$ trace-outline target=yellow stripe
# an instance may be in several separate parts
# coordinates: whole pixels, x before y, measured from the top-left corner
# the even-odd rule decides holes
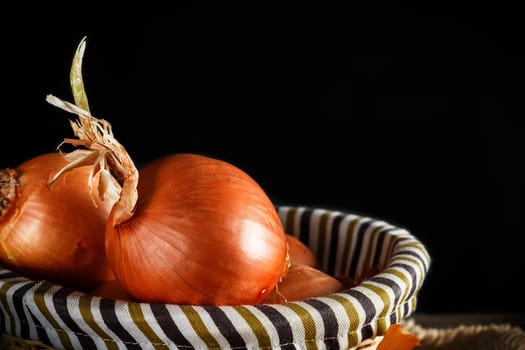
[[[157,349],[167,349],[168,347],[158,336],[152,328],[148,325],[148,321],[145,319],[143,311],[139,303],[128,303],[128,308],[131,318],[136,325],[143,333],[149,340],[152,345]]]
[[[67,349],[74,349],[74,348],[68,335],[64,329],[62,329],[57,321],[53,316],[47,307],[45,303],[45,293],[55,285],[49,282],[44,282],[35,290],[34,295],[34,301],[36,305],[42,314],[48,321],[52,326],[59,338],[62,345]]]
[[[10,327],[11,332],[13,333],[16,331],[15,318],[16,318],[10,308],[9,305],[7,298],[7,294],[8,290],[19,282],[5,282],[3,286],[0,289],[0,300],[4,306],[4,308],[9,317]]]
[[[429,263],[431,259],[426,248],[420,243],[422,242],[412,242],[412,243],[404,245],[405,246],[409,247],[413,247],[419,250],[424,256],[427,263],[427,264]]]
[[[396,257],[396,259],[400,259],[412,262],[413,263],[417,266],[417,268],[419,271],[419,275],[422,276],[424,275],[423,270],[423,266],[422,268],[421,263],[419,260],[412,258],[408,256],[399,256],[401,257]],[[420,288],[422,284],[423,280],[422,278],[417,280],[418,285],[417,283],[418,288]]]
[[[402,304],[406,299],[409,290],[408,286],[411,284],[409,279],[402,273],[401,272],[394,268],[388,268],[382,271],[383,272],[393,274],[403,281],[407,286],[406,288],[402,288],[404,291],[400,298],[400,299],[397,304]]]
[[[384,305],[383,309],[381,311],[378,315],[380,317],[384,317],[387,313],[389,311],[387,305],[391,305],[392,301],[389,296],[387,292],[383,289],[375,285],[371,284],[368,282],[363,282],[362,281],[361,286],[366,288],[372,291],[380,297]]]
[[[411,262],[417,266],[417,268],[419,271],[420,276],[424,276],[424,272],[423,271],[424,267],[421,266],[421,262],[419,260],[412,258],[409,256],[397,256],[396,255],[395,260],[403,260]],[[417,283],[417,289],[420,289],[424,280],[423,278],[420,278],[416,281],[412,281],[416,283]]]
[[[387,317],[381,317],[383,318],[378,318],[376,323],[378,335],[381,335],[385,333],[386,331],[386,330],[390,324],[390,322],[387,323],[388,320],[389,322],[389,318]]]
[[[418,265],[425,265],[426,263],[427,267],[430,263],[430,259],[427,252],[424,248],[420,243],[414,243],[416,242],[408,244],[402,246],[403,248],[406,247],[410,247],[415,248],[421,253],[423,253],[425,263],[418,261]]]
[[[347,299],[341,296],[333,294],[327,297],[341,304],[343,307],[347,315],[350,322],[348,336],[347,334],[348,343],[348,347],[350,347],[358,345],[358,335],[357,331],[359,323],[359,316],[352,303]]]
[[[196,310],[192,306],[186,305],[181,305],[180,308],[181,310],[186,316],[191,325],[200,338],[204,341],[209,348],[216,348],[216,349],[220,348],[220,344],[218,342],[209,331],[204,322]]]
[[[109,350],[118,350],[118,347],[114,340],[112,340],[108,334],[98,325],[93,316],[91,309],[91,303],[92,297],[86,295],[82,295],[79,299],[79,307],[80,313],[83,319],[104,342]]]
[[[409,289],[408,287],[402,288],[400,287],[403,292],[398,301],[397,306],[395,310],[396,312],[396,322],[397,322],[402,319],[402,315],[401,314],[402,310],[402,306],[404,303],[406,299]],[[396,276],[400,279],[408,286],[409,280],[406,276],[396,269],[394,268],[388,268],[382,271],[382,272],[391,274]]]
[[[340,243],[344,244],[344,249],[341,264],[346,264],[346,266],[342,270],[343,274],[344,272],[348,267],[350,263],[349,259],[352,242],[352,238],[354,234],[355,227],[358,221],[357,219],[353,219],[349,224],[347,228],[347,232],[345,237],[345,241]],[[354,277],[356,276],[352,276],[350,277]]]
[[[413,295],[411,303],[412,307],[411,311],[409,312],[414,312],[412,311],[416,310],[417,304],[417,298],[418,297],[414,296]]]
[[[361,271],[361,275],[363,273],[369,273],[369,269],[373,268],[372,267],[374,254],[373,248],[378,244],[373,244],[376,243],[375,239],[380,231],[385,227],[383,226],[379,226],[374,229],[371,234],[368,240],[369,242],[367,249],[365,262],[363,265],[363,271]]]
[[[360,285],[372,291],[380,297],[382,301],[384,306],[382,311],[377,315],[377,321],[378,319],[377,326],[378,331],[381,335],[386,331],[387,325],[385,319],[386,315],[389,310],[387,305],[392,305],[393,301],[385,290],[375,285],[365,282]]]
[[[424,259],[425,262],[428,267],[429,263],[430,265],[431,259],[425,247],[419,242],[414,242],[406,243],[400,242],[398,248],[397,247],[398,252],[402,252],[403,248],[407,247],[411,247],[416,248]],[[394,239],[390,241],[389,252],[389,257],[392,257],[394,244],[398,243],[398,239],[395,239],[398,237],[394,237]]]
[[[395,245],[398,244],[399,244],[399,237],[397,236],[392,235],[392,238],[389,243],[387,250],[387,258],[389,261],[392,257],[394,250]]]
[[[283,305],[285,305],[294,311],[300,318],[302,322],[305,334],[305,344],[307,349],[315,350],[319,349],[315,340],[317,331],[314,320],[310,313],[306,309],[299,305],[295,303],[287,303]]]
[[[326,254],[325,250],[326,246],[327,226],[328,218],[331,212],[326,212],[321,215],[319,222],[318,233],[318,240],[316,243],[317,255],[318,259],[323,265],[323,267],[328,268],[324,264]]]
[[[265,327],[257,317],[247,308],[243,306],[239,306],[234,308],[243,318],[249,325],[256,336],[259,344],[259,348],[271,348],[271,340],[269,335]]]

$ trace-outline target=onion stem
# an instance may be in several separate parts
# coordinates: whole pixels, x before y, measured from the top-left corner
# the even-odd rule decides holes
[[[0,170],[0,217],[5,215],[9,209],[16,196],[16,189],[18,185],[17,172],[13,169],[8,168]]]
[[[77,139],[65,138],[58,148],[65,144],[70,144],[76,147],[80,146],[85,147],[63,155],[68,162],[68,164],[52,176],[48,184],[50,186],[67,171],[82,166],[90,165],[92,168],[88,183],[91,192],[93,188],[93,180],[96,174],[100,174],[97,186],[98,194],[101,200],[111,200],[116,201],[115,215],[113,217],[113,225],[117,225],[132,217],[138,197],[137,189],[139,173],[134,163],[126,150],[114,137],[110,123],[103,119],[96,118],[90,113],[82,76],[82,62],[85,49],[86,38],[84,36],[76,50],[70,72],[70,83],[76,105],[52,95],[46,96],[46,101],[55,106],[78,116],[77,120],[69,121]]]

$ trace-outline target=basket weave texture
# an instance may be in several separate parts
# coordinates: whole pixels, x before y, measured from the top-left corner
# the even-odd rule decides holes
[[[329,209],[287,206],[279,206],[278,210],[286,232],[295,236],[308,245],[318,258],[324,271],[334,276],[345,276],[358,279],[372,271],[379,271],[353,288],[325,296],[275,305],[203,306],[139,303],[96,297],[47,282],[30,280],[11,271],[0,269],[0,331],[5,334],[4,341],[11,342],[11,349],[47,349],[39,344],[55,349],[300,349],[312,348],[346,349],[370,343],[380,338],[391,324],[400,323],[415,311],[418,294],[429,268],[431,259],[424,245],[407,230],[373,218]],[[15,347],[16,340],[22,342],[24,347]]]

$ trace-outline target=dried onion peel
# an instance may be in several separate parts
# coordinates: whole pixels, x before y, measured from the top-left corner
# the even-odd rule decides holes
[[[345,290],[343,284],[335,278],[328,274],[314,267],[302,264],[296,264],[292,263],[287,274],[282,279],[263,302],[266,304],[278,304],[288,302],[305,300],[305,299],[324,296]]]
[[[286,234],[291,264],[301,264],[310,266],[316,268],[320,268],[319,262],[313,251],[304,243],[298,238],[290,234]]]
[[[391,324],[387,329],[382,339],[379,343],[376,350],[411,350],[422,344],[417,337],[413,334],[405,330],[401,324]]]

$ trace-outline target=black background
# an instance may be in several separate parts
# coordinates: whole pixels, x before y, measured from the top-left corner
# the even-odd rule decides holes
[[[71,58],[80,39],[87,34],[87,47],[84,62],[84,79],[92,113],[111,122],[115,134],[139,166],[168,153],[195,152],[227,160],[248,172],[259,182],[276,203],[339,209],[375,216],[408,229],[426,245],[434,261],[419,296],[419,312],[525,312],[523,277],[524,190],[523,85],[525,81],[525,41],[520,22],[504,16],[475,16],[469,9],[451,8],[439,15],[429,16],[407,7],[380,15],[354,16],[216,16],[186,9],[172,11],[171,16],[128,16],[116,10],[111,16],[26,18],[22,16],[3,31],[2,102],[1,122],[2,148],[0,167],[13,166],[42,152],[53,152],[63,138],[73,136],[68,122],[73,116],[46,103],[45,96],[50,93],[72,102],[69,81]]]

